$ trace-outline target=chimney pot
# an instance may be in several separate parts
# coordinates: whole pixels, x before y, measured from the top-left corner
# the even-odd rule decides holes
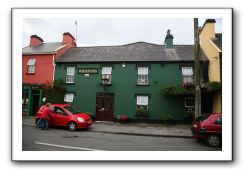
[[[165,43],[165,47],[168,48],[173,48],[173,35],[171,35],[170,30],[169,28],[167,31],[167,35],[166,35],[164,43]]]

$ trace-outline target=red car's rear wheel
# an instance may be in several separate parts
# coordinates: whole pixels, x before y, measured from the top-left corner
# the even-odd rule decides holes
[[[210,135],[209,137],[208,135],[207,142],[208,144],[213,147],[216,147],[220,145],[221,141],[220,137],[216,135]]]

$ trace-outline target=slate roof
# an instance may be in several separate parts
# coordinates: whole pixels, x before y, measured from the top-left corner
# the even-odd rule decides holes
[[[51,42],[49,43],[43,43],[39,45],[33,46],[28,46],[22,49],[22,55],[26,55],[43,54],[53,54],[51,53],[56,51],[56,50],[65,46],[62,42]]]
[[[222,51],[222,34],[218,33],[216,33],[215,36],[216,37],[211,39],[218,48]]]
[[[164,45],[160,45],[143,42],[138,42],[119,46],[106,46],[86,47],[82,47],[72,48],[64,54],[58,59],[55,61],[58,63],[62,63],[69,62],[67,63],[78,62],[144,62],[167,61],[194,61],[194,45],[176,45],[171,49],[166,49]],[[201,60],[208,61],[207,57],[203,54],[202,55]]]

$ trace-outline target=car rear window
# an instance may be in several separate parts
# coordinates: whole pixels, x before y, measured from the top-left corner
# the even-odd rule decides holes
[[[220,115],[217,119],[215,123],[215,124],[222,125],[222,115]]]
[[[201,122],[207,119],[210,115],[211,114],[206,114],[201,116],[200,115],[197,119],[196,117],[196,122]]]

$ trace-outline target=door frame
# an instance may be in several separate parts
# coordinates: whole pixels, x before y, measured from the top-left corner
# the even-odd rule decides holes
[[[101,121],[113,121],[114,115],[114,93],[102,93],[98,92],[100,93],[96,93],[96,120]],[[108,105],[109,110],[107,112],[104,104],[110,104],[112,105]],[[102,107],[102,109],[100,109],[101,104],[103,104]],[[100,102],[102,101],[103,103]]]

